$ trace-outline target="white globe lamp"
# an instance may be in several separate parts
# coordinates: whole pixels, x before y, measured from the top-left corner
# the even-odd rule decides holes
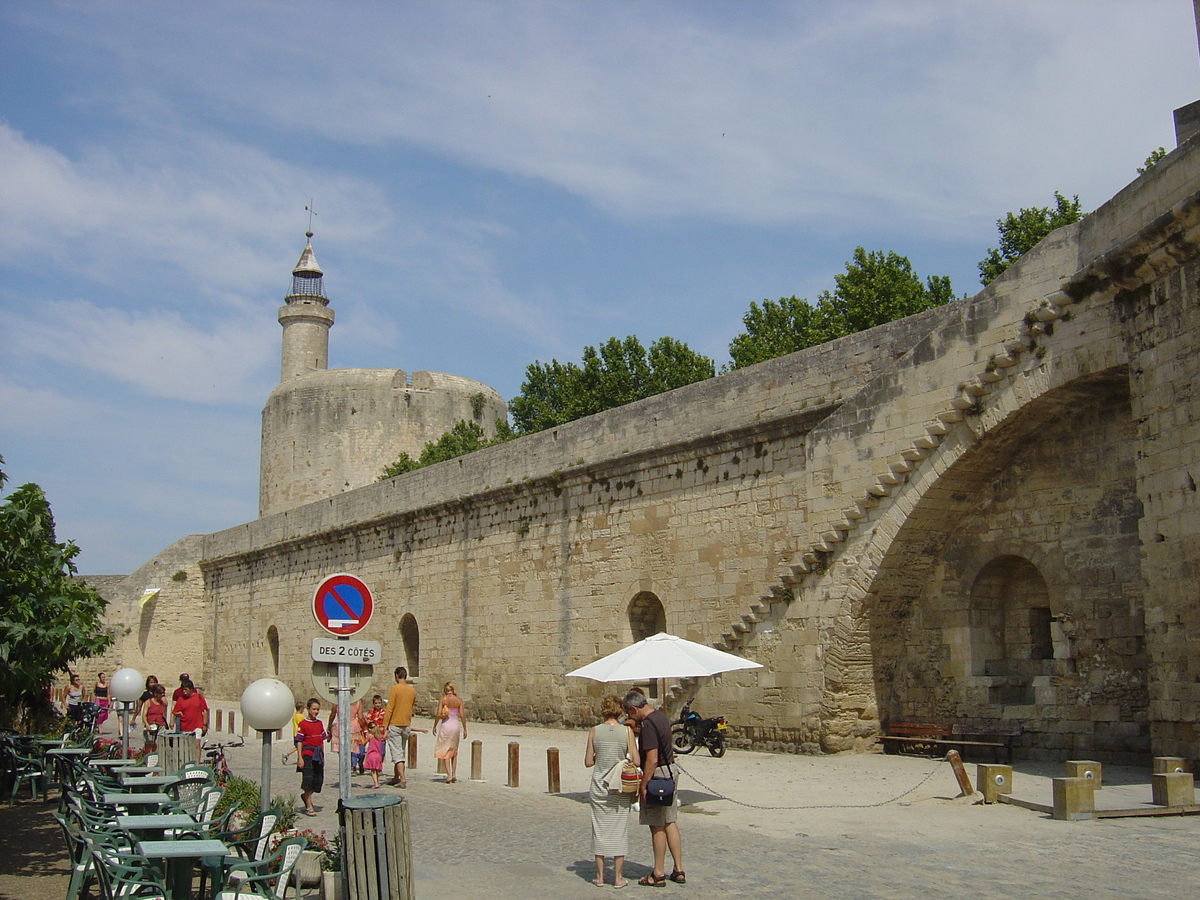
[[[121,704],[120,712],[122,737],[122,750],[123,758],[129,758],[129,729],[128,725],[129,711],[133,704],[138,701],[144,689],[145,683],[142,674],[135,669],[126,667],[116,671],[111,678],[109,691],[111,698]]]
[[[271,745],[273,732],[288,724],[294,712],[294,697],[287,685],[275,678],[263,678],[252,683],[243,692],[241,699],[241,709],[244,721],[251,727],[259,731],[263,741],[261,771],[260,810],[265,812],[270,805]]]

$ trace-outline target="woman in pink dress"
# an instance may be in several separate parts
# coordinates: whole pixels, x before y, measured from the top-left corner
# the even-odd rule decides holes
[[[435,758],[445,760],[447,776],[444,783],[456,783],[456,769],[459,741],[467,735],[465,711],[462,700],[457,696],[454,682],[447,682],[435,716],[434,728],[437,737],[434,752]]]

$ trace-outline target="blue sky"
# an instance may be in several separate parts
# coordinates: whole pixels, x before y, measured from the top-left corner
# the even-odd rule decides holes
[[[0,444],[11,486],[36,480],[50,495],[61,536],[78,542],[82,573],[128,573],[178,537],[236,525],[256,516],[259,412],[278,375],[280,330],[275,317],[303,243],[310,196],[316,209],[314,246],[338,320],[331,333],[330,365],[439,370],[480,379],[511,398],[531,360],[568,359],[610,336],[675,337],[722,362],[750,301],[796,294],[816,300],[858,245],[908,255],[920,274],[949,274],[959,295],[978,290],[976,264],[996,241],[995,220],[1010,209],[1051,203],[1056,188],[1094,208],[1122,187],[1153,148],[1174,145],[1170,111],[1200,97],[1195,23],[1187,0],[984,2],[516,2],[62,3],[9,0],[0,7]]]

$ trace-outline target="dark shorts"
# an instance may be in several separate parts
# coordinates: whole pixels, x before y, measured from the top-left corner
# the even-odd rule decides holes
[[[311,757],[303,757],[304,761],[302,772],[301,792],[322,792],[324,776],[324,762],[314,762]]]

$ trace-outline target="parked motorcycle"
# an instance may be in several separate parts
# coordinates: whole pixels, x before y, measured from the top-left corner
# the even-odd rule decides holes
[[[704,718],[690,710],[690,701],[682,708],[680,718],[672,722],[672,745],[677,753],[686,754],[690,753],[698,747],[707,747],[712,757],[723,757],[726,748],[725,739],[727,725],[724,717],[720,716],[709,718]]]

